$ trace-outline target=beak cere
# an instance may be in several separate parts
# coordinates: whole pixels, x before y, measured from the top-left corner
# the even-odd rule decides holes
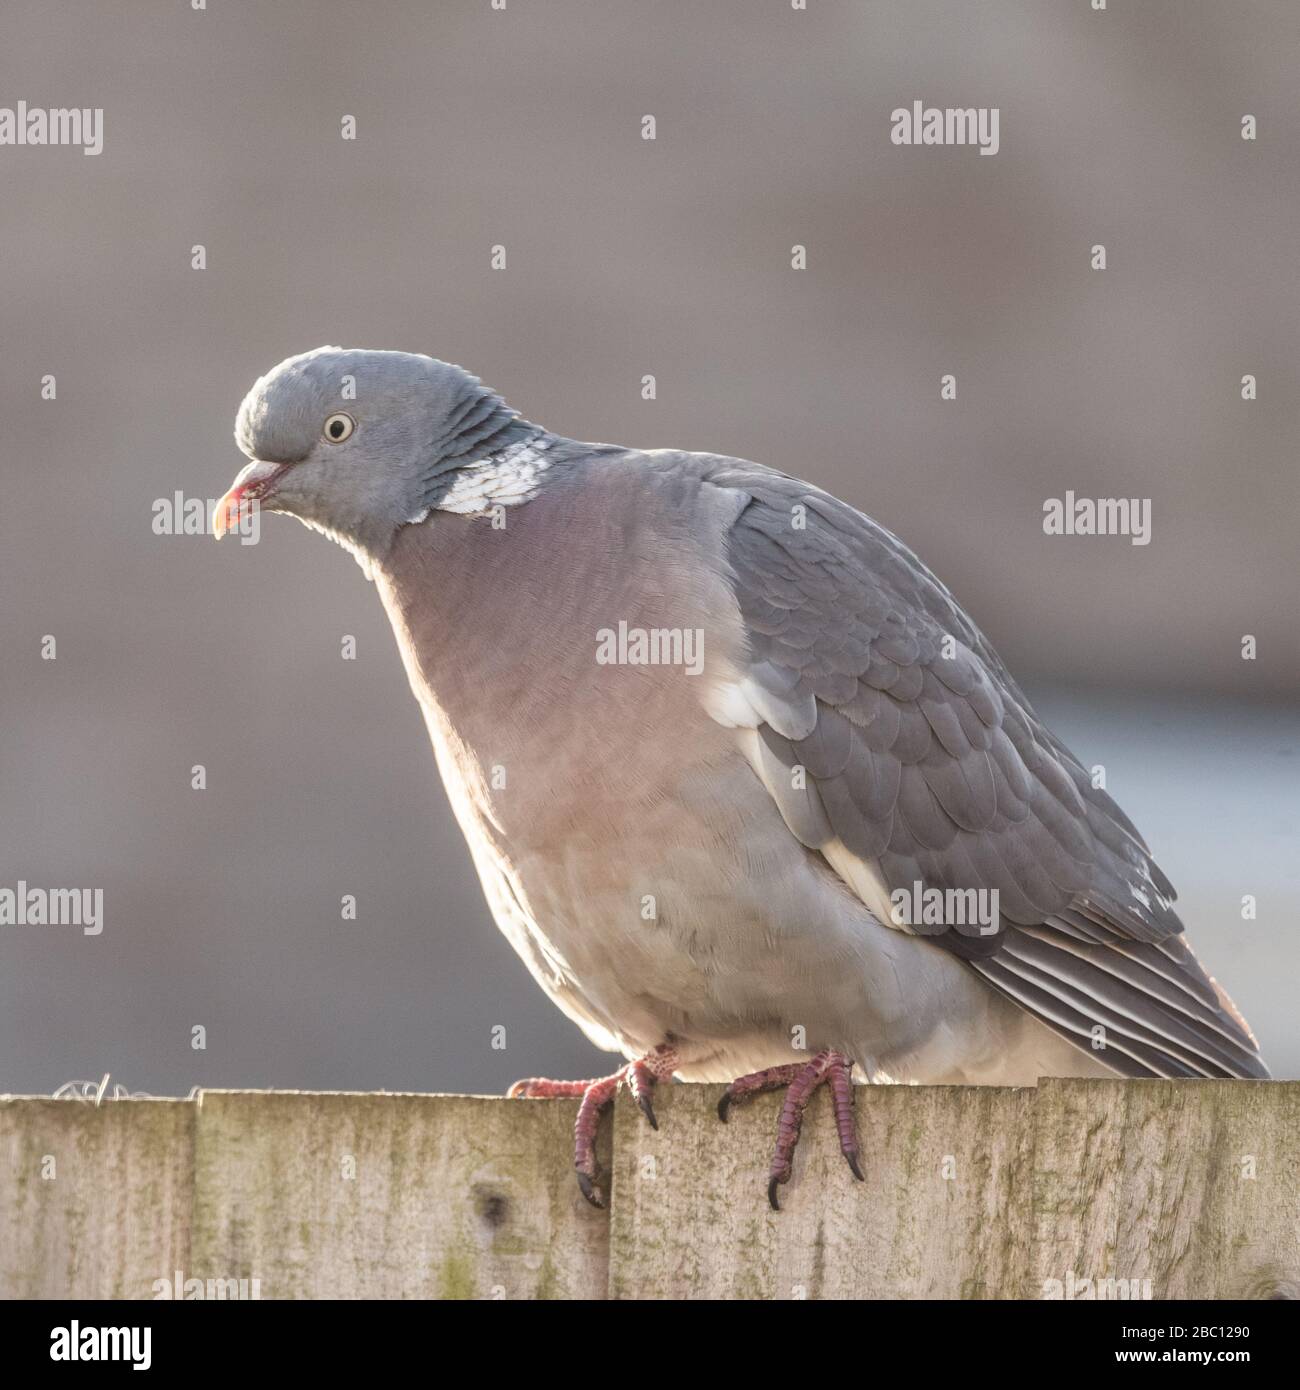
[[[213,517],[212,528],[215,538],[220,539],[226,532],[237,528],[241,518],[253,506],[271,494],[275,485],[290,465],[253,460],[239,473],[231,487],[217,503]]]

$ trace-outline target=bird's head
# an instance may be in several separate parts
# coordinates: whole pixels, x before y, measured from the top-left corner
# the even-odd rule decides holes
[[[212,527],[217,538],[236,526],[242,510],[252,506],[292,515],[344,544],[360,556],[383,556],[397,528],[426,514],[449,484],[458,466],[506,435],[517,416],[475,377],[456,366],[419,354],[324,347],[285,360],[254,384],[239,409],[235,431],[237,445],[251,460],[218,503]]]

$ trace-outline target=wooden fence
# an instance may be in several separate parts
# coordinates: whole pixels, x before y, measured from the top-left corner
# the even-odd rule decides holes
[[[0,1297],[152,1298],[162,1296],[508,1298],[1300,1298],[1300,1083],[1065,1081],[1029,1088],[859,1087],[856,1092],[865,1184],[853,1181],[838,1152],[825,1093],[814,1098],[781,1214],[770,1211],[764,1194],[778,1098],[767,1096],[734,1110],[727,1126],[716,1120],[717,1086],[660,1087],[657,1134],[621,1095],[600,1158],[614,1178],[610,1211],[593,1210],[579,1196],[571,1168],[574,1103],[459,1096],[205,1091],[192,1100],[0,1098]]]

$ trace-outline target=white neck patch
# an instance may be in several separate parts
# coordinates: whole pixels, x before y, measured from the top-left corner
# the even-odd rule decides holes
[[[539,491],[541,475],[551,466],[545,455],[550,446],[550,442],[540,430],[535,436],[516,442],[498,452],[459,467],[450,488],[437,505],[437,510],[461,514],[479,514],[498,506],[515,506],[531,500]],[[411,521],[421,521],[428,515],[427,511]]]

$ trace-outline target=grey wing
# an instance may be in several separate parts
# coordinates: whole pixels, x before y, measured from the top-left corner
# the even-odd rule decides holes
[[[924,932],[1053,1030],[1127,1076],[1267,1077],[1253,1037],[1230,1001],[1201,968],[1183,939],[1173,889],[1130,820],[1037,716],[987,641],[943,586],[899,540],[860,512],[797,479],[734,460],[720,461],[708,480],[749,496],[728,534],[728,560],[749,647],[742,697],[753,713],[755,765],[794,835],[827,860],[887,925],[891,893],[914,888],[997,893],[998,915],[984,933],[951,926]]]

